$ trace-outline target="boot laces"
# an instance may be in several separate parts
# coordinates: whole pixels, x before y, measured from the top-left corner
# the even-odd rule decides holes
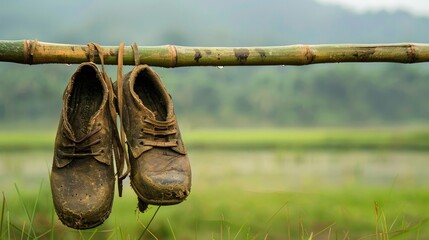
[[[164,121],[159,121],[149,118],[144,118],[144,127],[140,131],[139,144],[146,146],[169,147],[177,147],[177,141],[176,134],[177,132],[175,119]]]
[[[101,155],[104,151],[105,150],[100,150],[94,153],[91,148],[93,146],[100,143],[101,139],[99,138],[91,142],[87,143],[86,143],[90,138],[98,133],[101,129],[102,128],[97,128],[87,134],[80,139],[75,139],[75,138],[68,135],[64,130],[63,135],[72,143],[70,144],[62,144],[62,145],[65,149],[69,149],[71,150],[63,151],[59,150],[59,154],[64,157],[83,158],[90,156],[96,156]]]

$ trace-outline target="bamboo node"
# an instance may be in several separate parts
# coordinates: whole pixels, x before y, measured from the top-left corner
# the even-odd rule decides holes
[[[416,48],[415,50],[414,44],[409,44],[409,45],[406,51],[408,62],[409,63],[413,63],[417,62],[418,58]]]
[[[307,64],[312,64],[316,56],[315,55],[312,48],[309,46],[307,45],[303,46],[305,47],[305,54],[304,54],[307,61]]]
[[[170,66],[168,67],[176,67],[177,65],[177,50],[175,46],[173,45],[167,45],[167,48],[171,57],[170,60]]]
[[[33,65],[33,58],[38,42],[37,40],[28,40],[24,41],[24,60],[25,64]]]

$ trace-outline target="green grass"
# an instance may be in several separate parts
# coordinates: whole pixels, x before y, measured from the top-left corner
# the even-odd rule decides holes
[[[190,130],[182,132],[185,145],[190,149],[304,149],[388,149],[396,149],[429,150],[429,129],[407,128],[348,128],[340,129],[318,128],[316,129],[239,129],[231,130],[223,129],[201,130]],[[0,151],[34,150],[39,149],[52,150],[55,137],[55,132],[17,130],[17,131],[2,130],[0,133]]]
[[[211,130],[189,131],[184,137],[187,143],[191,148],[236,149],[268,149],[277,148],[300,149],[401,149],[420,149],[424,150],[429,149],[429,131],[425,130],[405,129],[401,130],[395,129],[257,129],[255,130],[247,129],[241,130]]]
[[[380,239],[429,239],[429,209],[427,205],[429,198],[427,172],[429,152],[371,151],[317,151],[211,151],[195,150],[189,152],[193,173],[193,187],[189,199],[179,205],[160,208],[149,229],[142,239],[376,239],[376,232]],[[144,214],[138,213],[136,196],[130,187],[125,187],[122,199],[116,195],[112,212],[108,220],[101,226],[93,230],[77,231],[63,226],[54,214],[47,173],[51,163],[51,152],[0,153],[0,184],[6,200],[2,211],[0,239],[58,239],[138,239],[158,207],[153,206]]]
[[[161,207],[144,239],[264,239],[266,235],[273,239],[307,239],[311,236],[315,239],[375,239],[376,231],[386,239],[396,237],[395,239],[426,239],[429,235],[429,224],[424,216],[428,216],[427,203],[429,193],[424,190],[402,191],[389,196],[387,192],[380,189],[361,189],[315,192],[310,194],[298,193],[256,193],[214,188],[212,192],[202,191],[195,193],[190,199],[178,206]],[[27,190],[26,195],[12,194],[6,197],[6,215],[11,217],[10,223],[3,224],[12,226],[10,230],[3,229],[3,239],[13,239],[22,237],[47,239],[60,236],[65,239],[138,239],[157,207],[151,207],[146,214],[138,214],[135,209],[136,199],[131,196],[116,199],[111,216],[102,226],[95,229],[82,231],[68,229],[56,220],[52,223],[52,205],[39,203],[42,201],[51,202],[49,194],[38,194]],[[27,206],[15,206],[19,202],[28,202]],[[378,203],[378,214],[374,209],[374,202]],[[37,206],[27,213],[25,208],[31,208]],[[405,201],[409,205],[403,207]],[[410,197],[416,198],[410,202]],[[49,192],[45,188],[44,193]]]
[[[11,131],[4,130],[0,132],[0,151],[12,151],[35,150],[44,150],[53,149],[55,138],[55,132],[37,131],[32,130],[23,131],[19,130]]]

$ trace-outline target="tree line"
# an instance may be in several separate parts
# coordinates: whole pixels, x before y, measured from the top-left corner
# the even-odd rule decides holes
[[[220,69],[213,67],[205,67],[174,69],[166,69],[156,68],[172,96],[176,113],[181,124],[190,127],[277,127],[306,126],[360,126],[400,124],[419,124],[427,122],[429,118],[429,72],[421,65],[379,64],[340,64],[334,65],[295,67],[227,67]],[[58,121],[62,100],[62,94],[75,66],[52,65],[36,66],[26,66],[14,64],[1,64],[0,89],[0,123],[20,123],[31,127],[33,123],[51,126]],[[114,78],[116,69],[112,67],[108,71]]]

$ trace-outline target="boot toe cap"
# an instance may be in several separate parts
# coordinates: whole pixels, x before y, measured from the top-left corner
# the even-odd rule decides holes
[[[72,228],[79,229],[86,229],[95,227],[101,224],[106,220],[110,213],[113,201],[114,183],[114,177],[112,180],[102,181],[97,177],[85,175],[78,177],[73,177],[75,174],[64,174],[53,171],[51,177],[51,185],[52,193],[55,209],[60,220],[66,225]]]
[[[181,202],[186,199],[190,192],[190,176],[186,172],[175,170],[169,170],[171,171],[151,172],[145,172],[141,174],[137,174],[131,182],[134,189],[139,197],[144,201],[150,204],[161,205],[170,205],[177,204]]]
[[[111,194],[105,188],[101,188],[94,191],[88,191],[88,189],[76,189],[73,191],[63,191],[59,190],[53,192],[54,202],[59,219],[67,226],[77,229],[85,229],[92,228],[101,224],[105,221],[109,215],[111,210],[112,200]]]

